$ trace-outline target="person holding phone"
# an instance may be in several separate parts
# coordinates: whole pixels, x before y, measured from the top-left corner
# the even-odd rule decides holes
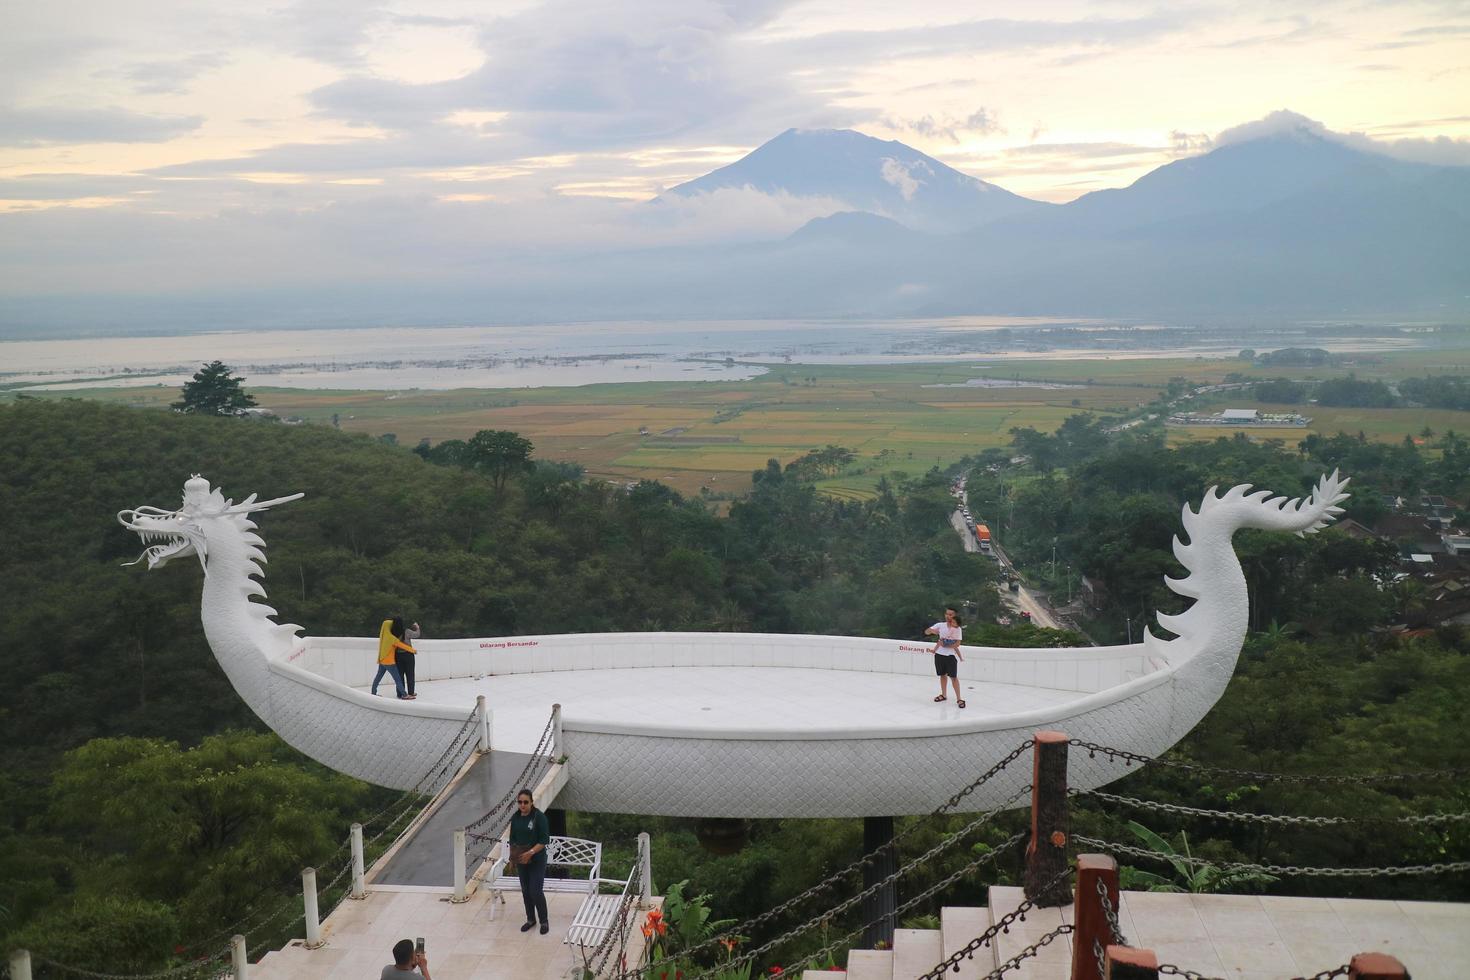
[[[419,938],[416,943],[412,940],[405,938],[396,943],[392,949],[394,963],[383,967],[379,980],[401,980],[407,975],[417,971],[423,980],[431,980],[423,939]]]
[[[924,631],[926,635],[934,635],[938,637],[934,653],[935,670],[939,679],[940,693],[933,700],[937,702],[947,701],[946,681],[953,685],[957,708],[966,708],[966,702],[962,699],[957,674],[957,660],[964,660],[960,648],[962,637],[962,624],[954,608],[946,608],[944,621],[934,623]]]

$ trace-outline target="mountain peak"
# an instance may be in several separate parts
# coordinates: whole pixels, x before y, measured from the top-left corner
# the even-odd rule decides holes
[[[891,219],[916,230],[947,231],[974,227],[1004,216],[1047,207],[960,172],[897,140],[881,140],[851,129],[797,129],[793,127],[759,146],[739,161],[664,192],[671,196],[688,196],[720,190],[748,188],[762,193],[826,199],[834,202],[833,210],[863,211]]]

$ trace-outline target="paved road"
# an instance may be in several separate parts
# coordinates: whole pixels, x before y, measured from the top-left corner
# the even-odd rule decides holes
[[[1058,629],[1064,628],[1058,621],[1047,604],[1023,585],[1018,592],[1012,592],[1002,583],[997,587],[1005,606],[1029,612],[1033,623],[1041,627]],[[959,536],[965,551],[969,553],[980,552],[975,538],[966,525],[961,508],[957,508],[951,515],[951,522]],[[995,559],[1003,570],[1014,570],[1014,566],[998,543],[992,537],[992,546]],[[968,506],[967,493],[962,489],[960,499],[962,506]]]

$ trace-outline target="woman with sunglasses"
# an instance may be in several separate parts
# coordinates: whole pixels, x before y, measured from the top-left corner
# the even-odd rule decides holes
[[[516,811],[511,820],[509,841],[512,861],[516,864],[527,920],[520,928],[523,933],[537,926],[539,915],[539,932],[544,935],[549,931],[547,904],[544,892],[544,884],[548,860],[547,851],[550,841],[549,824],[545,814],[533,806],[533,797],[530,789],[523,789],[517,796]]]

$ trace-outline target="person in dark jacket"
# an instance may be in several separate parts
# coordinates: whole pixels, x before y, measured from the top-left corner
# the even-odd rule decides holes
[[[539,932],[544,935],[549,931],[547,904],[544,892],[544,884],[548,859],[547,850],[550,844],[549,822],[543,812],[534,807],[531,789],[522,789],[518,795],[516,812],[511,819],[509,840],[512,860],[516,862],[527,921],[520,927],[523,933],[537,926],[539,915]]]
[[[405,694],[399,696],[409,700],[416,699],[415,682],[416,651],[410,642],[419,636],[421,632],[417,623],[406,629],[402,617],[394,617],[391,623],[391,633],[396,642],[395,662],[402,679]]]

